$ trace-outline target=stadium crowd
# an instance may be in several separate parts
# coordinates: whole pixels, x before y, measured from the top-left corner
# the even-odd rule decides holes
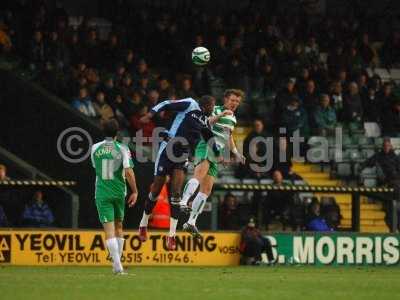
[[[246,98],[238,114],[240,122],[245,124],[255,119],[253,130],[243,144],[244,155],[250,158],[249,140],[256,136],[276,136],[278,128],[284,127],[289,135],[298,130],[307,137],[313,134],[329,135],[337,125],[361,127],[363,122],[377,122],[386,136],[400,136],[400,99],[392,82],[383,83],[379,75],[370,76],[366,70],[380,65],[386,67],[400,67],[400,31],[393,28],[391,21],[384,24],[383,36],[374,26],[371,17],[348,15],[338,19],[333,14],[318,19],[295,15],[279,16],[265,15],[254,7],[225,15],[210,14],[192,7],[182,14],[177,10],[160,10],[148,8],[135,9],[123,1],[112,4],[113,8],[107,17],[113,24],[105,39],[100,39],[101,29],[91,25],[89,18],[84,18],[78,27],[69,26],[70,17],[59,2],[54,8],[42,1],[33,2],[4,12],[0,27],[0,41],[2,52],[23,57],[24,65],[38,83],[59,96],[81,113],[101,124],[112,118],[116,118],[128,134],[134,135],[139,130],[143,130],[144,136],[150,136],[155,126],[166,125],[165,118],[143,124],[139,120],[151,107],[163,100],[213,94],[219,97],[224,87],[240,88],[246,92]],[[190,58],[192,49],[198,46],[208,47],[211,53],[211,63],[204,67],[194,67]],[[293,178],[290,160],[286,163],[274,162],[272,178]],[[242,175],[259,178],[262,174],[246,169]],[[225,213],[230,214],[234,209],[233,201],[227,200]],[[223,218],[224,222],[237,222],[233,218]],[[266,149],[255,149],[261,155]],[[381,42],[381,47],[376,47],[375,42]],[[287,143],[284,138],[279,144]]]

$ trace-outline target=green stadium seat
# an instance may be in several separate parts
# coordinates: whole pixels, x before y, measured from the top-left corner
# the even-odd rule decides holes
[[[345,163],[338,163],[337,166],[337,176],[342,178],[345,177],[350,177],[352,174],[352,167],[351,163],[347,162],[343,162]]]

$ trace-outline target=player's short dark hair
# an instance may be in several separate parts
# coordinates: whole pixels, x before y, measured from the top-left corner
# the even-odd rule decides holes
[[[215,98],[213,96],[209,95],[203,95],[199,100],[198,102],[200,107],[203,107],[207,105],[211,102],[214,101],[215,103]]]
[[[117,120],[115,119],[111,119],[107,121],[106,121],[103,126],[103,129],[105,137],[109,137],[113,138],[116,137],[119,130],[119,125]]]

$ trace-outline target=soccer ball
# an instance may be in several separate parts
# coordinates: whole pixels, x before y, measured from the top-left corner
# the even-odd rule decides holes
[[[206,65],[210,60],[210,53],[208,49],[204,47],[196,47],[192,52],[192,61],[195,65],[202,66]]]

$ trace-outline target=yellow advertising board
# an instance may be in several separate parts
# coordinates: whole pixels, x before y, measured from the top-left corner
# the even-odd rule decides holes
[[[45,266],[58,265],[87,265],[98,266],[110,264],[110,258],[106,249],[104,234],[100,231],[63,231],[59,230],[51,231],[26,231],[0,231],[0,264],[23,265],[41,265]],[[177,251],[166,251],[166,232],[151,232],[146,242],[140,242],[136,231],[127,231],[124,236],[126,240],[122,260],[124,265],[160,266],[164,265],[173,266],[221,266],[238,265],[240,257],[239,250],[240,235],[236,233],[218,233],[206,232],[201,239],[194,239],[188,234],[180,233],[177,237]]]

